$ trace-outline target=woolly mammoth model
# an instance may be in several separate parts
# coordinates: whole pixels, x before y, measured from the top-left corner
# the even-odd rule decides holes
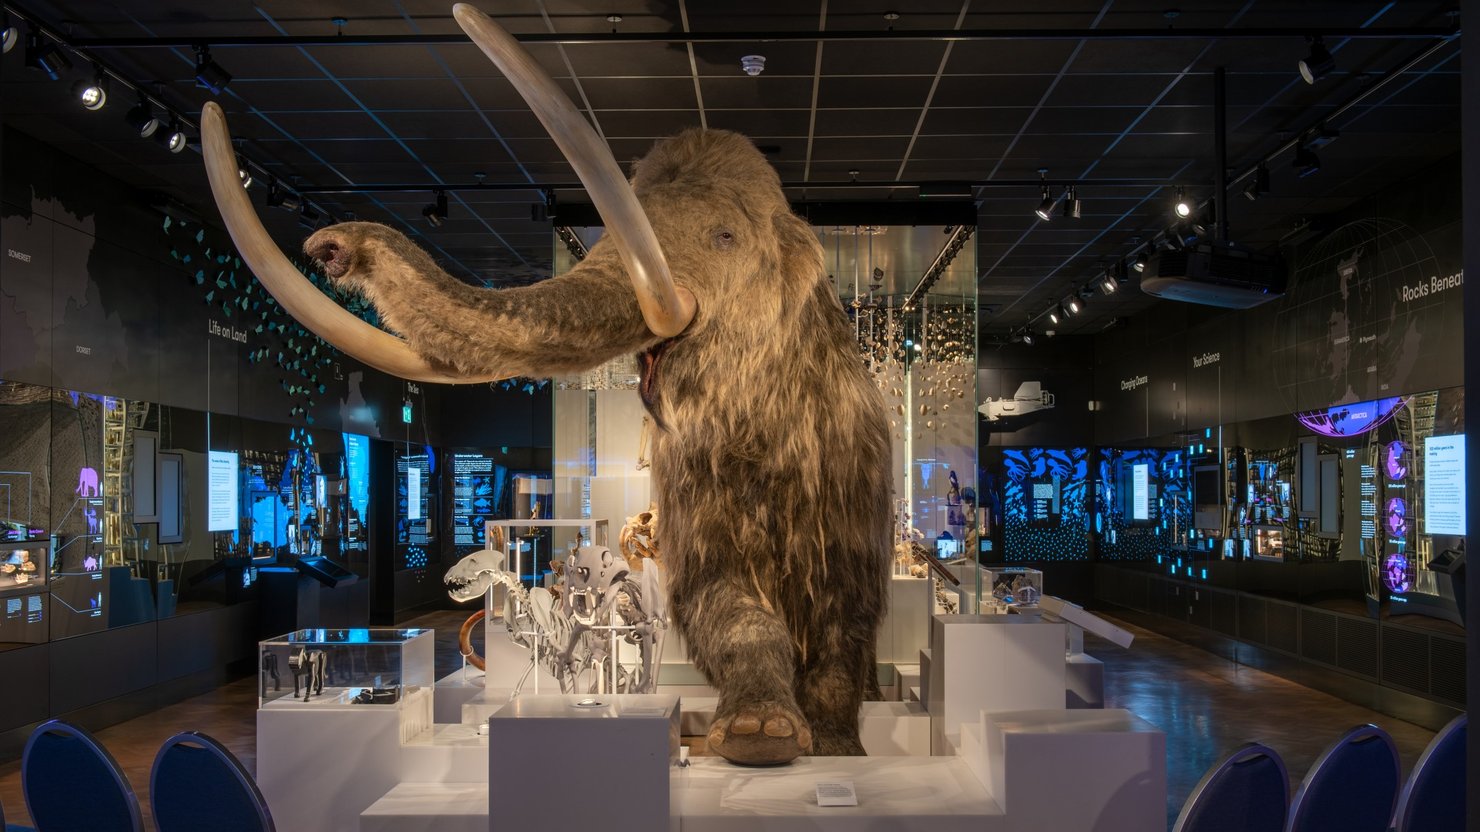
[[[304,326],[367,364],[408,379],[452,383],[581,372],[622,354],[640,355],[642,398],[657,427],[652,448],[653,491],[661,515],[672,612],[694,663],[721,695],[708,746],[735,763],[777,764],[808,752],[821,755],[861,754],[857,715],[865,691],[876,691],[874,643],[884,603],[890,551],[890,451],[882,398],[866,376],[840,303],[824,272],[822,247],[808,225],[792,213],[774,169],[746,138],[726,131],[690,130],[660,142],[635,167],[630,185],[602,141],[557,86],[515,40],[480,12],[458,4],[454,17],[525,98],[565,154],[605,221],[605,238],[569,273],[532,286],[495,291],[472,287],[449,276],[399,231],[369,222],[343,223],[315,232],[304,246],[332,281],[365,294],[394,334],[375,329],[334,304],[288,262],[262,228],[241,185],[223,115],[213,103],[202,114],[203,148],[212,188],[236,245],[259,279]]]

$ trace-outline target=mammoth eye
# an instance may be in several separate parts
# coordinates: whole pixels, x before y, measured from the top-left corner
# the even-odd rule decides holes
[[[733,246],[735,242],[735,235],[729,229],[721,229],[713,232],[713,243],[716,249],[727,249]]]

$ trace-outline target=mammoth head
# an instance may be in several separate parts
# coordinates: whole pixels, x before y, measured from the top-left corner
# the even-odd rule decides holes
[[[519,293],[517,302],[529,318],[541,318],[546,332],[564,336],[564,343],[493,345],[481,360],[461,360],[466,349],[424,338],[425,329],[455,329],[445,316],[396,321],[390,290],[373,276],[386,260],[410,263],[410,271],[445,274],[398,232],[371,223],[346,223],[317,232],[305,246],[331,279],[364,291],[402,338],[368,324],[341,308],[300,275],[267,235],[238,181],[235,156],[222,110],[208,102],[201,117],[202,148],[213,193],[237,249],[262,283],[295,319],[342,351],[384,372],[413,380],[459,383],[585,368],[684,332],[695,320],[699,297],[728,295],[727,277],[756,271],[779,256],[778,249],[800,241],[816,249],[816,268],[820,271],[820,249],[804,223],[791,214],[773,168],[744,137],[722,131],[690,131],[661,143],[636,167],[630,184],[603,141],[548,75],[514,38],[480,11],[459,3],[453,13],[461,27],[518,89],[567,158],[604,220],[603,255],[596,252],[575,271],[620,273],[630,289],[623,303],[604,296],[595,305],[612,311],[602,325],[619,333],[583,353],[575,347],[590,341],[539,303],[560,296],[591,297],[568,282],[558,289],[541,284]],[[471,297],[451,278],[435,287],[457,295],[467,314],[461,331],[483,333],[495,340],[508,322],[498,323],[487,296]],[[567,356],[558,367],[531,364],[535,352]],[[396,301],[404,308],[415,308],[418,295],[404,290]],[[685,286],[675,284],[674,270],[684,276]]]

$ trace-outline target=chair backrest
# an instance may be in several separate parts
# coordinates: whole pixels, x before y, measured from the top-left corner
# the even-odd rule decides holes
[[[1316,760],[1292,798],[1286,830],[1290,832],[1316,832],[1320,830],[1339,830],[1343,832],[1385,832],[1392,817],[1400,782],[1401,771],[1398,753],[1393,740],[1385,731],[1374,725],[1363,725],[1350,730],[1330,745]]]
[[[1280,756],[1267,746],[1252,742],[1241,746],[1212,766],[1191,792],[1173,828],[1173,832],[1279,832],[1283,829],[1289,794],[1287,770]]]
[[[209,736],[196,732],[183,732],[167,739],[155,757],[150,777],[150,800],[154,820],[160,832],[181,832],[208,828],[216,832],[275,832],[275,826],[265,801],[251,776],[231,751]]]
[[[30,736],[24,749],[21,768],[23,792],[29,812],[38,832],[67,832],[86,829],[90,832],[144,832],[138,799],[114,758],[85,730],[60,720],[51,720],[37,727]]]
[[[1399,832],[1463,832],[1466,820],[1466,760],[1467,716],[1462,713],[1438,732],[1421,756],[1400,793],[1392,828]]]

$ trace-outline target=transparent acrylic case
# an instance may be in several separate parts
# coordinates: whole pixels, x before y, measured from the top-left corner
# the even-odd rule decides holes
[[[1043,579],[1041,570],[1024,567],[993,566],[983,568],[984,592],[982,604],[984,612],[1005,612],[1008,607],[1036,607],[1041,599],[1043,591]]]
[[[263,708],[296,707],[408,707],[408,703],[429,698],[434,682],[434,635],[430,629],[307,629],[259,642],[259,705]]]

